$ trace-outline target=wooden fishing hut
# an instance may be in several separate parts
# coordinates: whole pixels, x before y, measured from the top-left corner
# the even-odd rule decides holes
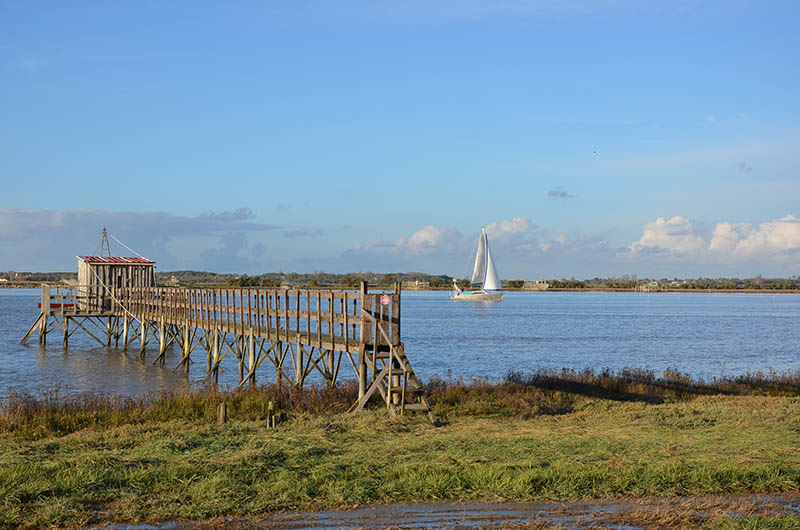
[[[156,262],[144,258],[136,257],[90,256],[78,256],[78,283],[80,290],[77,301],[78,307],[81,311],[96,312],[110,311],[113,307],[115,298],[114,292],[122,288],[145,287],[155,287],[154,267]]]

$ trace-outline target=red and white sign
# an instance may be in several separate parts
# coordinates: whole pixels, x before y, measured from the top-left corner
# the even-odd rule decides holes
[[[381,301],[382,305],[389,305],[390,303],[390,298],[388,295],[384,295],[381,297]]]

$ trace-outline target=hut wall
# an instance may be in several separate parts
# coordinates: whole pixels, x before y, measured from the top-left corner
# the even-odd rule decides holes
[[[78,306],[82,311],[99,312],[113,309],[113,299],[112,295],[116,289],[128,287],[151,287],[155,285],[153,264],[120,264],[94,263],[78,260],[78,281],[80,286]]]

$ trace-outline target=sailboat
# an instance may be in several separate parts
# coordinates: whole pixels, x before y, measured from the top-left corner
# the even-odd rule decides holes
[[[455,278],[453,279],[454,289],[450,297],[451,300],[498,302],[504,298],[501,283],[490,250],[485,228],[483,227],[478,243],[471,283],[477,289],[468,291],[460,289]]]

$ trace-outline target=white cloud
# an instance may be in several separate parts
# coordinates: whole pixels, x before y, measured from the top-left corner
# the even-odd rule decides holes
[[[504,245],[518,241],[530,235],[534,227],[529,217],[524,217],[518,216],[511,219],[498,222],[492,222],[485,227],[487,234],[491,241]]]
[[[737,223],[721,222],[715,226],[709,250],[718,253],[729,253],[738,257],[744,257],[773,256],[800,251],[800,220],[792,215],[787,215],[779,220],[765,221],[754,227],[748,223]]]
[[[410,256],[415,256],[428,255],[445,250],[448,251],[452,250],[463,236],[456,230],[449,226],[438,227],[433,225],[427,225],[410,236],[407,241],[402,239],[397,241],[395,245],[396,249],[401,251]]]
[[[656,221],[645,224],[643,228],[643,234],[640,239],[632,243],[628,248],[631,256],[637,256],[641,254],[657,253],[662,254],[686,254],[695,252],[705,247],[705,242],[702,236],[697,233],[697,229],[694,223],[688,219],[680,216],[676,216],[669,219],[659,217]]]

